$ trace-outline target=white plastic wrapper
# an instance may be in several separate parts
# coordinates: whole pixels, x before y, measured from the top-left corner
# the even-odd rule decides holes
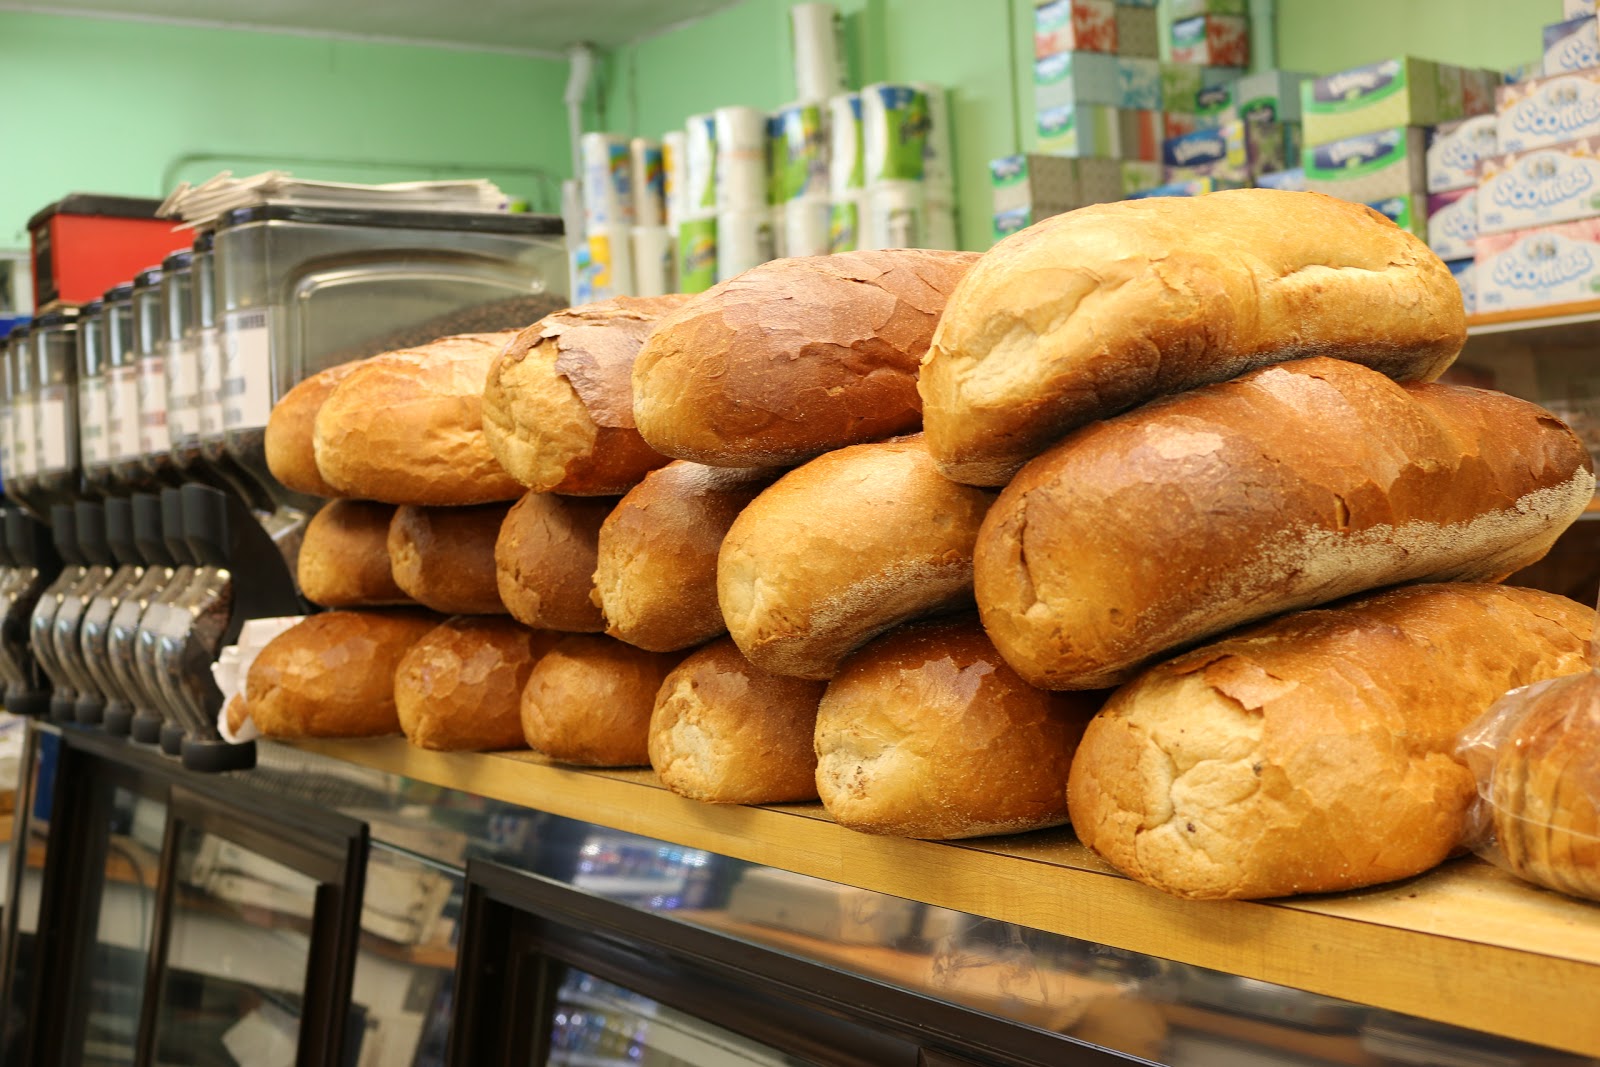
[[[230,729],[227,719],[227,709],[235,695],[243,699],[248,671],[257,654],[276,637],[302,621],[305,616],[292,616],[252,620],[243,624],[237,645],[225,646],[212,666],[213,677],[223,696],[223,702],[218,714],[218,730],[223,739],[234,744],[256,739],[260,735],[248,713],[241,729],[236,732]]]

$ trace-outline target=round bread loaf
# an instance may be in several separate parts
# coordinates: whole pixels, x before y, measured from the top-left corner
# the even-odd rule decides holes
[[[718,561],[718,599],[731,636],[754,665],[774,673],[816,679],[832,678],[844,656],[879,634],[914,617],[971,606],[973,551],[979,527],[994,495],[940,477],[920,437],[849,447],[824,455],[782,477],[740,513],[723,542]]]
[[[422,748],[449,751],[490,751],[525,747],[520,715],[521,694],[534,665],[559,639],[554,633],[531,630],[508,618],[459,616],[442,623],[412,646],[399,663],[394,680],[395,702],[401,727],[410,742]]]
[[[559,762],[590,766],[618,767],[647,765],[651,714],[659,687],[681,656],[643,651],[603,635],[570,635],[557,642],[535,665],[521,697],[521,722],[528,746]]]
[[[738,514],[778,475],[772,468],[714,468],[682,460],[651,473],[621,500],[600,526],[594,588],[610,635],[643,648],[662,652],[695,646],[723,633],[726,629],[717,600],[717,556],[725,536]]]
[[[247,673],[245,700],[251,718],[264,736],[280,738],[381,736],[401,732],[394,697],[395,670],[407,650],[440,623],[439,617],[420,611],[387,610],[362,612],[329,612],[311,616],[275,637],[256,656]]]
[[[631,372],[640,347],[660,318],[690,299],[682,294],[649,298],[621,297],[555,312],[517,334],[491,366],[483,398],[483,426],[489,446],[504,469],[533,491],[587,496],[620,494],[669,460],[648,446],[634,426]]]
[[[340,364],[312,375],[291,388],[272,409],[264,434],[265,456],[270,472],[285,487],[295,492],[327,498],[341,496],[338,490],[324,480],[316,465],[314,445],[314,428],[316,416],[333,389],[359,367],[363,361],[358,360]]]
[[[228,731],[236,736],[250,719],[249,711],[242,694],[235,693],[229,700],[225,708],[225,714]]]
[[[582,499],[530,492],[508,511],[494,547],[494,562],[499,595],[507,610],[522,623],[535,628],[578,633],[603,631],[606,624],[593,598],[598,536],[601,524],[616,502],[614,498]]]
[[[840,825],[865,832],[935,840],[1012,833],[1058,825],[1067,822],[1067,780],[1073,754],[1101,698],[1094,694],[1057,694],[1030,687],[1007,666],[973,617],[909,625],[868,645],[847,660],[823,696],[816,724],[817,786],[823,803]]]
[[[495,544],[508,509],[502,503],[475,507],[447,508],[402,507],[396,510],[389,528],[387,544],[395,584],[419,603],[443,614],[504,614],[507,610],[499,595],[495,564]]]
[[[818,704],[827,683],[770,674],[753,666],[729,639],[723,638],[691,653],[667,676],[656,697],[649,733],[649,761],[664,783],[676,793],[698,800],[720,803],[761,804],[816,800],[816,757],[813,746]]]
[[[365,361],[334,387],[317,413],[314,432],[315,459],[322,478],[342,495],[400,504],[431,506],[460,506],[515,499],[522,487],[500,467],[489,449],[481,424],[482,395],[489,368],[501,349],[516,334],[509,332],[448,337],[414,349],[380,355]]]
[[[655,450],[670,456],[718,466],[790,466],[832,449],[915,430],[921,422],[915,377],[948,296],[978,257],[972,253],[895,249],[775,260],[720,283],[662,320],[641,349],[633,371],[634,412],[640,434]]]
[[[302,595],[310,602],[327,608],[370,607],[410,603],[411,599],[394,581],[388,547],[389,531],[396,509],[391,505],[363,501],[335,500],[320,509],[307,525],[297,562],[298,582]]]

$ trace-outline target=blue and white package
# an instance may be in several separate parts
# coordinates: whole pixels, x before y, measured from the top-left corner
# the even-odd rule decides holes
[[[1600,138],[1592,138],[1557,146],[1488,158],[1481,163],[1478,205],[1478,218],[1480,234],[1524,229],[1600,216]]]
[[[1118,96],[1116,106],[1124,109],[1160,111],[1162,107],[1161,69],[1159,61],[1155,59],[1119,56],[1114,59],[1117,74]]]
[[[1303,158],[1307,187],[1311,190],[1363,203],[1415,194],[1425,189],[1425,156],[1423,130],[1415,127],[1397,127],[1304,148]]]
[[[1498,150],[1503,153],[1515,153],[1600,134],[1600,68],[1547,77],[1502,87],[1497,91],[1496,100]]]
[[[1427,232],[1426,213],[1426,198],[1416,195],[1392,196],[1365,204],[1388,218],[1402,229],[1412,233],[1425,240]]]
[[[1590,219],[1550,227],[1479,237],[1476,276],[1477,308],[1480,312],[1591,301],[1600,295],[1600,220]]]
[[[1563,0],[1563,18],[1569,20],[1586,15],[1592,16],[1597,14],[1595,0]]]
[[[1304,168],[1297,167],[1286,170],[1263,173],[1256,176],[1255,187],[1291,191],[1306,191],[1306,182]]]
[[[1548,76],[1600,66],[1600,25],[1594,15],[1590,14],[1544,27],[1543,32],[1544,47],[1542,73]]]
[[[1475,314],[1477,310],[1476,289],[1476,260],[1471,258],[1445,262],[1447,267],[1456,281],[1460,289],[1466,314]]]
[[[1466,258],[1475,255],[1475,243],[1478,236],[1478,188],[1467,188],[1428,196],[1426,238],[1431,249],[1443,260]]]
[[[1427,190],[1432,193],[1471,186],[1478,182],[1478,161],[1498,154],[1497,119],[1492,113],[1440,125],[1430,134],[1426,156]]]

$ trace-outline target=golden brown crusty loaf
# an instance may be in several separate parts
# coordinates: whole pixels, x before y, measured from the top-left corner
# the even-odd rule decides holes
[[[639,482],[643,475],[669,461],[647,445],[634,426],[632,370],[639,348],[660,319],[690,298],[676,294],[650,298],[621,297],[555,312],[517,334],[491,366],[483,398],[483,425],[489,446],[504,469],[533,491],[589,496],[620,494]]]
[[[335,387],[362,364],[359,360],[340,364],[312,375],[295,385],[273,407],[264,433],[264,451],[269,470],[280,483],[292,491],[320,497],[336,497],[342,494],[323,479],[315,461],[314,440],[315,419],[323,404]]]
[[[593,598],[597,545],[600,526],[616,502],[614,498],[581,499],[529,492],[507,514],[494,547],[494,559],[499,595],[511,615],[530,627],[568,632],[600,632],[606,624]]]
[[[841,825],[865,832],[934,839],[945,839],[1011,833],[1066,823],[1066,783],[1073,755],[1100,695],[1051,693],[1028,686],[1003,662],[974,617],[911,624],[883,637],[848,658],[823,697],[816,726],[817,784],[824,805]]]
[[[846,655],[877,635],[913,617],[971,606],[973,549],[983,516],[994,499],[993,493],[953,483],[938,474],[919,435],[903,439],[855,446],[824,455],[782,477],[740,513],[724,540],[718,559],[718,599],[729,634],[756,666],[774,673],[817,679],[831,678]]]
[[[594,580],[596,600],[606,620],[606,633],[643,648],[661,652],[690,647],[715,637],[726,629],[717,600],[717,557],[725,535],[740,511],[779,475],[773,468],[716,468],[679,460],[651,473],[621,500],[600,527]]]
[[[443,614],[503,614],[508,610],[499,597],[495,564],[495,544],[508,509],[502,504],[449,508],[398,507],[389,528],[387,545],[395,583],[416,601]]]
[[[599,634],[565,636],[536,663],[521,697],[521,720],[527,745],[557,761],[588,766],[644,766],[649,764],[648,739],[656,692],[682,656],[648,652]]]
[[[648,750],[651,764],[666,786],[681,795],[706,802],[756,804],[816,800],[816,757],[813,745],[818,705],[827,683],[770,674],[752,665],[730,639],[724,638],[692,652],[666,677],[656,697],[650,725]]]
[[[408,740],[419,747],[447,751],[489,751],[525,747],[520,716],[520,696],[535,663],[555,644],[559,635],[530,629],[508,618],[459,616],[443,622],[410,647],[397,666],[394,681],[394,696],[400,725]]]
[[[1475,785],[1473,775],[1454,755],[1457,733],[1509,689],[1582,669],[1595,616],[1591,610],[1555,594],[1492,585],[1448,583],[1406,587],[1275,619],[1154,667],[1116,693],[1088,728],[1073,764],[1069,787],[1071,819],[1080,839],[1128,875],[1176,895],[1197,898],[1254,898],[1347,889],[1414,875],[1443,861],[1459,843]]]
[[[832,449],[914,430],[921,423],[916,372],[950,292],[978,257],[971,253],[898,249],[775,260],[716,285],[661,321],[640,352],[634,368],[634,411],[639,431],[651,446],[668,456],[719,466],[788,466]]]
[[[316,415],[314,434],[315,459],[322,478],[341,495],[422,506],[460,506],[515,499],[522,492],[519,484],[500,467],[490,451],[481,424],[482,393],[491,363],[515,332],[452,336],[415,349],[375,356],[365,361],[332,389]]]
[[[1049,688],[1101,688],[1124,680],[1153,657],[1240,624],[1386,585],[1425,580],[1499,580],[1541,557],[1590,500],[1594,486],[1587,449],[1564,424],[1538,407],[1502,394],[1441,384],[1400,385],[1360,364],[1317,358],[1260,369],[1232,382],[1208,386],[1081,429],[1027,466],[1001,495],[978,538],[975,591],[985,625],[1008,662],[1033,684]]]
[[[271,640],[253,660],[246,677],[246,707],[263,736],[280,738],[381,736],[401,732],[394,699],[394,672],[406,651],[441,622],[438,617],[427,612],[388,609],[362,612],[335,611],[311,616]]]
[[[1228,379],[1265,364],[1324,354],[1363,363],[1399,380],[1432,380],[1453,360],[1465,341],[1464,309],[1452,276],[1426,245],[1370,208],[1315,193],[1244,189],[1195,198],[1156,198],[1097,205],[1046,219],[996,244],[953,294],[922,369],[919,385],[931,451],[946,475],[971,484],[1002,485],[1028,459],[1062,434],[1160,395]]]
[[[334,500],[319,510],[307,525],[297,562],[298,582],[302,595],[313,604],[331,608],[370,607],[411,603],[411,599],[394,581],[388,547],[389,529],[396,510],[392,505],[352,500]]]

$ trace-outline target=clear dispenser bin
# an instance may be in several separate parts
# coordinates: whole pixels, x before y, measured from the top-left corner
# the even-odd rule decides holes
[[[161,303],[162,269],[153,266],[135,277],[133,295],[133,318],[139,441],[137,463],[149,475],[166,475],[160,481],[172,483],[171,441],[167,419],[167,378],[165,366],[164,320]]]
[[[200,426],[199,367],[193,309],[193,253],[184,249],[171,254],[163,261],[160,294],[166,387],[166,419],[171,445],[170,453],[173,464],[186,472],[200,460]]]
[[[106,350],[103,300],[95,300],[81,307],[78,323],[76,353],[78,455],[86,487],[97,493],[104,494],[110,486],[109,459],[106,452]]]
[[[135,360],[132,295],[133,287],[130,282],[108,289],[103,298],[103,334],[105,342],[106,454],[111,484],[121,489],[145,486],[151,481],[138,464],[139,447],[138,370]]]
[[[193,293],[191,326],[198,368],[198,419],[201,451],[204,457],[214,464],[222,463],[225,455],[225,440],[223,427],[221,333],[218,323],[213,245],[214,233],[207,231],[198,236],[193,244],[191,267]]]
[[[35,412],[35,461],[37,490],[48,503],[62,503],[78,497],[81,487],[77,422],[77,337],[81,310],[75,306],[63,306],[42,315],[36,322],[33,334],[33,356],[37,393]]]
[[[15,365],[26,348],[30,328],[26,324],[14,328],[0,343],[0,482],[8,495],[14,495],[21,484],[16,446],[17,407],[15,399]]]
[[[6,484],[7,495],[20,502],[38,517],[44,517],[48,511],[39,498],[36,455],[36,436],[38,385],[33,356],[33,336],[36,326],[26,330],[13,332],[8,354],[6,371],[11,402],[12,448],[12,476]]]

